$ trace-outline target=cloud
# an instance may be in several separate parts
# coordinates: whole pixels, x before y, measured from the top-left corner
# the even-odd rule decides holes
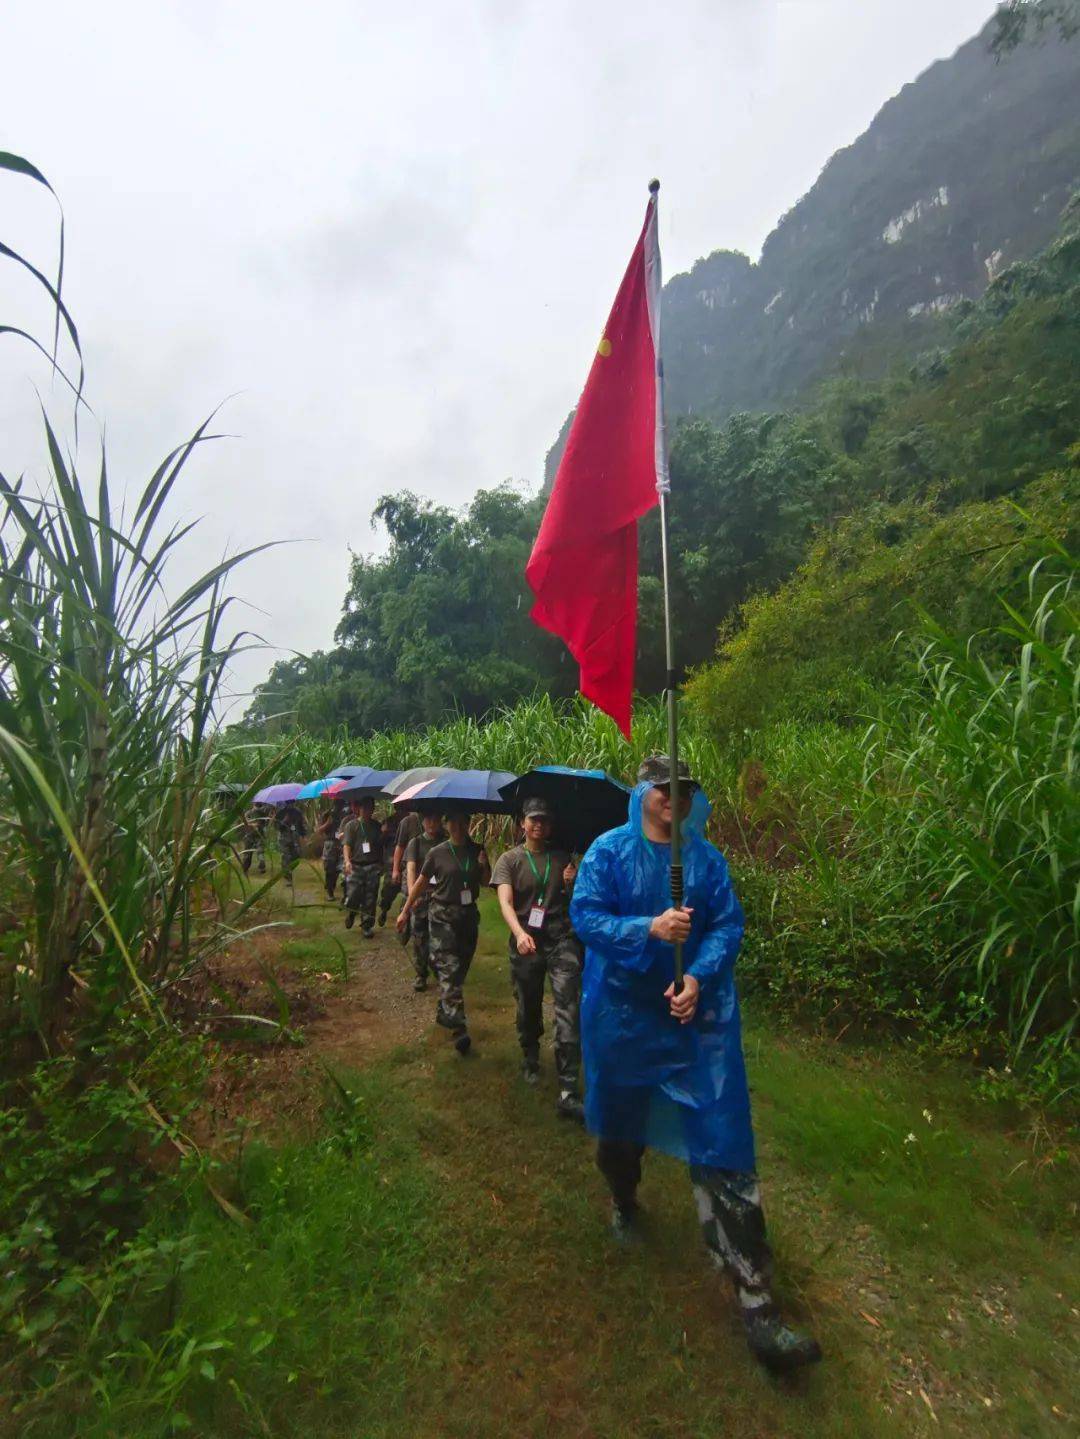
[[[663,179],[661,236],[669,275],[718,246],[756,252],[771,225],[809,186],[833,150],[853,140],[888,96],[983,23],[990,0],[863,0],[590,0],[425,0],[392,8],[377,0],[193,0],[181,6],[55,0],[4,14],[5,145],[35,160],[59,189],[67,220],[67,294],[87,348],[89,397],[107,430],[115,482],[135,486],[217,403],[227,399],[221,427],[240,436],[198,456],[177,496],[176,513],[206,516],[187,561],[192,571],[229,547],[280,539],[298,542],[245,565],[233,588],[266,616],[257,627],[286,652],[329,644],[345,590],[349,545],[366,552],[382,541],[368,521],[378,495],[402,486],[452,505],[510,475],[538,485],[546,451],[577,394],[642,213],[649,176]],[[15,346],[0,347],[0,470],[45,477],[35,382],[50,397],[48,370]],[[1,233],[53,263],[56,210],[30,186],[0,185]],[[37,305],[4,291],[2,315],[42,319]],[[270,667],[268,655],[241,660],[237,683],[253,685]]]

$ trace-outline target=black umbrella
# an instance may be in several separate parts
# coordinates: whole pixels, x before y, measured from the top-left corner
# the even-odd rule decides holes
[[[377,770],[368,768],[348,779],[340,787],[336,787],[330,792],[335,799],[349,800],[367,797],[377,797],[385,794],[387,785],[397,778],[399,772],[391,770]]]
[[[599,835],[627,822],[630,787],[601,770],[574,769],[561,766],[538,766],[502,788],[501,793],[519,814],[524,800],[531,797],[541,797],[548,801],[555,813],[555,839],[574,853],[583,853]]]

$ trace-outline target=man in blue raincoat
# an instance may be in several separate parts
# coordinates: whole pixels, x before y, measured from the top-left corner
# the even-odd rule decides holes
[[[597,1163],[611,1190],[613,1232],[623,1242],[636,1238],[637,1191],[645,1147],[655,1147],[688,1162],[705,1241],[717,1264],[732,1277],[752,1353],[771,1369],[789,1371],[821,1358],[818,1343],[783,1324],[769,1291],[771,1259],[755,1169],[754,1144],[733,967],[743,934],[743,917],[722,854],[703,837],[709,804],[682,764],[684,908],[671,908],[671,827],[670,764],[666,755],[644,761],[630,803],[628,823],[596,840],[582,861],[570,910],[572,926],[586,947],[581,1012],[581,1033],[587,1085],[586,1124],[598,1138]],[[685,977],[681,992],[674,987],[674,942],[683,943]]]

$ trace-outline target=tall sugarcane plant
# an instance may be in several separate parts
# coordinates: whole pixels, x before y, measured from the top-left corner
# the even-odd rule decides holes
[[[8,866],[21,874],[20,893],[4,888],[11,905],[7,926],[26,926],[21,993],[46,1044],[64,1022],[77,988],[101,1005],[132,997],[152,1012],[164,981],[222,935],[218,929],[193,923],[193,908],[219,864],[234,816],[209,804],[209,771],[214,752],[215,700],[239,640],[219,637],[227,606],[221,583],[244,554],[220,561],[173,600],[163,590],[164,568],[191,526],[159,529],[169,496],[194,450],[208,438],[205,425],[163,461],[144,488],[132,515],[114,522],[107,468],[102,460],[96,484],[96,512],[47,418],[43,424],[50,461],[50,486],[44,496],[32,496],[0,474],[4,516],[0,532],[0,765]]]
[[[48,415],[42,415],[49,483],[37,494],[0,474],[0,837],[4,861],[0,892],[0,935],[10,978],[5,997],[48,1050],[80,1007],[95,1016],[132,1002],[155,1015],[169,980],[230,937],[229,927],[200,919],[198,911],[227,858],[235,814],[208,801],[220,686],[242,637],[221,637],[228,606],[222,584],[245,554],[224,559],[171,599],[164,588],[166,565],[193,526],[166,526],[170,496],[193,452],[211,438],[206,421],[156,468],[129,512],[116,513],[103,453],[88,487]],[[77,356],[77,378],[63,378],[75,396],[75,433],[81,405],[82,363],[77,332],[61,297],[63,233],[55,282],[2,241],[0,253],[48,293],[56,316],[50,359],[58,374],[60,337],[65,333]],[[18,156],[0,153],[0,169],[50,188],[42,173]],[[50,354],[32,335],[0,323],[0,334],[15,335]]]

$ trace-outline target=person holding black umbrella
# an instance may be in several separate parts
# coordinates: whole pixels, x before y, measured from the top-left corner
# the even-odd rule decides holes
[[[578,1090],[580,1059],[579,1015],[583,951],[569,923],[569,900],[577,870],[567,852],[549,847],[555,814],[546,799],[528,797],[521,808],[525,841],[504,852],[497,860],[492,878],[510,935],[509,952],[512,985],[517,1007],[517,1031],[523,1054],[523,1079],[534,1086],[539,1078],[539,1041],[544,1031],[542,1013],[545,978],[550,977],[554,1006],[554,1051],[559,1090],[557,1114],[583,1123],[584,1113]]]
[[[430,891],[428,918],[430,960],[440,985],[435,1022],[451,1032],[457,1052],[463,1057],[471,1050],[462,988],[477,947],[479,920],[477,905],[480,887],[490,882],[490,865],[485,849],[469,837],[470,812],[466,808],[450,805],[445,812],[447,840],[434,846],[424,859],[418,875],[397,918],[397,927],[401,932],[423,895]]]

